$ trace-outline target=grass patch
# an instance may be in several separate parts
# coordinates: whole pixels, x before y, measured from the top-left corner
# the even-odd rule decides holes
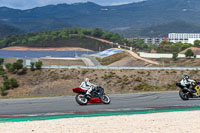
[[[127,54],[124,50],[124,52],[121,52],[107,57],[103,58],[96,58],[100,63],[102,65],[109,65],[113,63],[122,59],[123,58],[128,56],[128,52]]]
[[[83,69],[82,71],[82,75],[84,75],[89,71],[87,69]]]

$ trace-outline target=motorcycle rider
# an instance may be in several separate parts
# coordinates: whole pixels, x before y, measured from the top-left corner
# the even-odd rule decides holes
[[[191,78],[187,75],[184,75],[184,77],[181,81],[181,83],[180,81],[181,85],[187,88],[193,92],[194,94],[196,91],[193,86],[196,82],[195,80],[189,79]]]
[[[88,78],[84,78],[86,79],[81,83],[80,88],[85,89],[83,90],[87,90],[86,94],[89,95],[91,95],[92,90],[93,90],[96,85],[95,85],[91,83],[90,83]]]

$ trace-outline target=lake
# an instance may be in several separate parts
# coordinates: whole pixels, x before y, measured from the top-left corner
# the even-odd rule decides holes
[[[74,58],[76,55],[79,56],[83,54],[94,54],[99,52],[91,51],[23,51],[7,50],[0,50],[0,58],[37,58],[49,56],[54,57],[65,57]]]

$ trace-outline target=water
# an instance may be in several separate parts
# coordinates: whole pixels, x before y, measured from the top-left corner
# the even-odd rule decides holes
[[[49,56],[54,57],[67,57],[74,58],[76,55],[79,56],[83,54],[94,54],[98,52],[92,51],[22,51],[4,50],[0,50],[0,58],[37,58]]]

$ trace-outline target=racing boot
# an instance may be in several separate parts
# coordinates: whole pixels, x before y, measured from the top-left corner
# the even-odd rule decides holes
[[[87,90],[86,95],[91,96],[91,93],[88,91]]]

